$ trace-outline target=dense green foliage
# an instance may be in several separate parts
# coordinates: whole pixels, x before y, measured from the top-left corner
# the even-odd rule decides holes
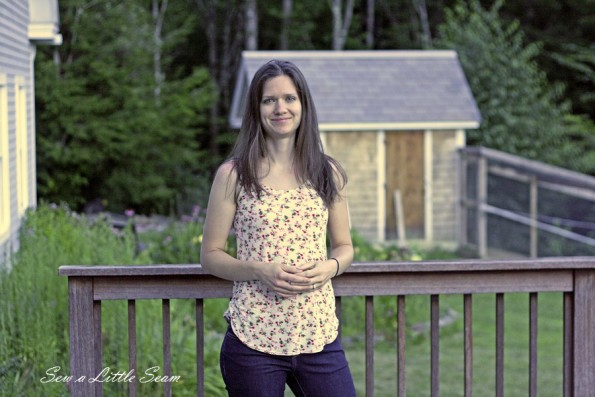
[[[199,187],[198,173],[204,171],[209,164],[197,141],[197,136],[204,127],[209,106],[216,96],[207,70],[196,65],[186,76],[170,81],[156,81],[153,57],[170,47],[156,44],[150,26],[150,12],[135,2],[99,2],[88,9],[80,2],[64,2],[62,16],[62,31],[67,40],[52,56],[40,56],[36,64],[37,82],[38,159],[39,197],[56,202],[64,201],[77,208],[94,199],[107,200],[110,208],[120,211],[131,206],[145,213],[155,212],[170,213],[186,193]],[[160,62],[166,65],[169,60],[164,55]],[[186,31],[179,28],[175,33],[182,34]]]
[[[195,203],[203,204],[212,169],[225,156],[234,137],[226,123],[241,51],[245,46],[246,2],[241,0],[117,1],[63,0],[59,2],[63,45],[56,48],[40,47],[36,60],[37,136],[38,191],[40,198],[53,202],[65,202],[77,210],[92,200],[101,199],[112,212],[134,207],[137,212],[182,213]],[[532,3],[446,0],[410,1],[375,0],[371,32],[368,28],[367,1],[355,0],[344,49],[408,49],[446,47],[458,50],[483,114],[484,126],[470,135],[470,143],[487,146],[594,174],[594,108],[595,56],[592,50],[593,22],[592,2],[540,0]],[[333,34],[330,2],[307,0],[292,2],[291,14],[285,19],[281,2],[269,3],[257,2],[258,26],[257,49],[321,50],[332,48]]]
[[[43,205],[28,213],[21,237],[21,250],[13,257],[12,272],[0,273],[0,396],[67,396],[68,392],[64,382],[41,383],[50,368],[60,366],[55,375],[69,375],[67,279],[57,275],[59,265],[116,264],[143,264],[167,261],[171,263],[192,263],[200,247],[200,214],[180,222],[174,222],[165,230],[135,237],[130,227],[116,233],[107,223],[100,220],[91,221],[72,212],[66,208]],[[173,385],[174,396],[195,396],[196,380],[195,308],[193,300],[171,300],[171,348],[174,353],[172,373],[182,378]],[[540,327],[540,396],[558,396],[561,385],[561,336],[562,300],[560,294],[540,294]],[[407,296],[407,378],[410,391],[426,390],[429,352],[429,296]],[[527,296],[507,296],[506,336],[513,335],[507,340],[506,379],[507,394],[518,395],[526,391],[526,373],[519,368],[527,368]],[[462,300],[459,295],[441,298],[441,316],[448,324],[441,327],[441,359],[444,395],[460,395],[462,367]],[[396,301],[394,297],[375,297],[374,304],[377,344],[376,355],[378,396],[390,396],[394,390],[396,319]],[[494,321],[493,294],[474,298],[474,351],[481,359],[476,361],[474,390],[481,394],[493,389]],[[142,371],[161,364],[162,352],[161,301],[140,299],[137,303],[137,366]],[[106,301],[102,303],[103,363],[115,371],[128,369],[126,301]],[[222,315],[228,302],[224,298],[205,301],[205,379],[206,395],[212,397],[225,395],[218,365],[218,352],[226,325]],[[363,389],[364,297],[343,298],[343,339],[359,391]],[[379,260],[451,258],[453,253],[437,250],[430,252],[414,249],[410,253],[391,247],[381,247],[354,236],[358,260]],[[127,396],[125,382],[104,383],[104,396]],[[162,394],[160,384],[148,383],[139,385],[139,396]],[[144,250],[138,254],[138,242],[143,244]],[[230,241],[230,253],[234,249]]]
[[[496,2],[490,10],[483,9],[478,1],[460,2],[452,9],[446,11],[444,24],[440,25],[440,46],[457,50],[482,115],[482,128],[468,132],[469,143],[478,144],[533,159],[542,160],[558,165],[572,168],[584,172],[595,172],[595,133],[595,125],[587,119],[574,116],[570,113],[569,103],[561,100],[562,87],[549,84],[544,73],[535,62],[542,49],[541,43],[528,43],[519,23],[504,24],[498,14],[502,1]]]
[[[54,209],[45,205],[35,211],[31,210],[27,215],[20,238],[22,247],[12,260],[13,270],[0,274],[0,396],[54,396],[67,395],[63,384],[43,384],[39,382],[49,367],[59,366],[65,370],[61,374],[66,376],[68,365],[68,296],[66,279],[57,275],[59,265],[137,263],[142,259],[135,254],[134,241],[128,232],[119,236],[113,233],[108,225],[102,222],[90,224],[63,208]]]
[[[529,2],[506,0],[499,12],[500,17],[507,21],[518,20],[529,42],[540,42],[544,46],[536,61],[542,70],[546,72],[550,81],[555,82],[562,82],[566,86],[565,95],[570,101],[575,114],[585,114],[590,116],[591,120],[595,120],[595,53],[593,49],[593,38],[595,34],[595,21],[593,17],[595,10],[595,2],[582,0],[572,1],[544,0]],[[488,8],[494,1],[481,1]]]
[[[159,242],[169,241],[180,247],[196,229],[197,222],[187,222],[174,228],[180,233],[172,234],[173,228],[147,240],[143,251],[139,254],[138,241],[130,227],[117,232],[101,218],[92,220],[80,216],[63,207],[41,205],[37,210],[28,212],[21,234],[21,248],[12,261],[12,271],[0,273],[0,396],[68,396],[65,382],[41,382],[42,378],[53,379],[46,371],[60,367],[53,375],[69,376],[68,343],[68,294],[66,277],[58,277],[57,270],[60,265],[91,265],[142,264],[155,263],[155,258],[173,258]],[[188,319],[194,315],[192,301],[174,301],[172,305],[172,348],[182,365],[174,368],[175,373],[195,384],[182,383],[175,395],[186,396],[193,395],[196,380],[194,363],[196,349],[194,339],[194,323]],[[128,368],[126,313],[126,302],[104,302],[102,306],[103,356],[105,366],[120,370]],[[138,353],[138,368],[148,369],[161,362],[161,318],[160,301],[139,301],[137,305]],[[209,342],[217,332],[225,329],[221,315],[225,302],[220,300],[207,302],[207,341],[210,348],[206,353],[207,367],[206,371],[208,396],[222,387],[217,365],[217,347]],[[105,396],[127,395],[126,384],[122,382],[105,383]],[[186,244],[193,249],[177,253],[180,262],[189,263],[192,258],[187,255],[198,252],[200,245],[196,238],[190,238]],[[159,388],[157,383],[149,383],[140,387],[138,395],[154,395]]]
[[[12,261],[12,271],[0,273],[0,396],[59,396],[68,394],[64,382],[41,382],[42,377],[50,378],[46,371],[59,367],[53,374],[65,376],[69,375],[68,352],[68,296],[66,278],[57,276],[57,268],[62,265],[98,265],[169,263],[198,263],[202,231],[201,213],[197,211],[182,222],[171,222],[166,229],[135,235],[131,226],[117,232],[102,218],[90,219],[72,212],[68,208],[43,205],[27,214],[21,233],[21,248]],[[172,301],[172,351],[176,352],[174,373],[187,381],[179,383],[175,394],[180,396],[193,395],[196,380],[194,362],[196,353],[193,301]],[[125,302],[102,302],[103,353],[104,365],[121,370],[128,367],[127,349],[126,308]],[[148,369],[161,362],[161,311],[159,301],[139,301],[137,305],[138,355],[138,367]],[[218,395],[223,388],[217,364],[220,338],[226,328],[222,315],[227,304],[226,300],[211,300],[205,303],[205,328],[208,348],[206,352],[206,385],[209,395]],[[391,260],[403,258],[395,249],[388,250],[389,254],[357,237],[356,243],[364,260]],[[106,396],[123,395],[126,391],[125,382],[106,383]],[[149,395],[155,392],[157,384],[141,385],[140,395]],[[228,252],[234,254],[235,246],[231,238]],[[358,332],[356,324],[354,329],[347,327],[349,335]],[[379,326],[386,321],[385,317],[379,317]]]

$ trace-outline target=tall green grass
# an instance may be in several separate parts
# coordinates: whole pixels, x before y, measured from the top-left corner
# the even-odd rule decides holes
[[[131,228],[116,232],[102,220],[92,222],[62,207],[41,205],[38,209],[28,213],[21,234],[21,248],[13,259],[13,271],[0,274],[0,396],[68,396],[68,387],[62,382],[42,383],[48,369],[60,366],[59,375],[69,375],[67,279],[56,274],[60,265],[101,265],[167,263],[198,263],[202,231],[200,213],[185,222],[173,222],[165,230],[134,235]],[[173,358],[172,373],[182,378],[171,386],[176,397],[194,396],[196,388],[196,331],[194,301],[174,299],[171,303],[171,347]],[[561,302],[559,297],[540,293],[540,396],[557,396],[561,386]],[[523,368],[527,368],[527,299],[519,295],[506,296],[506,396],[526,395],[527,378]],[[429,320],[429,302],[426,296],[407,297],[407,366],[408,394],[414,396],[429,395],[429,332],[412,332],[413,327]],[[396,363],[395,340],[397,331],[395,297],[375,297],[375,323],[378,339],[376,353],[376,396],[394,396]],[[494,304],[492,295],[481,295],[474,299],[475,326],[475,395],[493,396],[494,382]],[[458,315],[455,321],[441,329],[442,396],[461,396],[462,368],[462,297],[449,296],[441,299],[441,311],[450,310]],[[128,370],[127,305],[121,301],[104,301],[102,305],[103,365],[115,372]],[[137,304],[137,365],[141,373],[162,363],[162,333],[161,300],[139,300]],[[227,304],[226,298],[205,301],[205,387],[207,397],[226,396],[218,365],[218,354],[226,324],[222,316]],[[343,298],[343,333],[345,346],[360,395],[364,386],[363,337],[364,312],[363,297]],[[353,237],[357,261],[445,258],[454,258],[454,253],[440,250],[426,251],[371,244],[355,233]],[[104,383],[104,396],[127,396],[127,385],[122,382]],[[154,382],[139,385],[139,396],[162,395],[162,386]],[[227,250],[234,254],[235,246],[231,238]],[[139,242],[144,248],[138,252]]]
[[[126,231],[117,236],[104,222],[89,223],[83,218],[71,213],[67,208],[42,205],[38,209],[27,214],[20,235],[21,248],[12,260],[12,271],[0,274],[0,394],[4,396],[60,396],[67,395],[66,385],[59,383],[44,384],[39,381],[50,367],[60,366],[62,375],[68,375],[68,332],[67,279],[57,276],[57,268],[62,265],[137,263],[142,258],[136,256],[132,236]]]
[[[148,233],[140,243],[145,248],[138,253],[139,241],[130,228],[115,230],[102,219],[91,220],[71,212],[68,208],[51,205],[41,205],[26,215],[20,237],[20,249],[12,259],[12,270],[0,272],[0,396],[68,396],[68,388],[65,382],[42,382],[43,378],[56,380],[52,375],[66,376],[70,375],[68,351],[68,301],[67,278],[58,276],[58,268],[63,265],[109,265],[167,263],[197,263],[202,228],[196,218],[184,223],[174,223],[160,233]],[[195,395],[196,383],[194,306],[192,301],[171,301],[171,344],[174,361],[173,374],[181,376],[181,380],[173,385],[176,396]],[[103,366],[115,372],[128,370],[127,302],[107,301],[102,303]],[[162,363],[162,321],[160,300],[137,301],[137,342],[138,366],[143,372]],[[205,301],[207,350],[205,354],[206,367],[205,371],[207,395],[221,395],[224,388],[218,370],[218,337],[225,329],[223,314],[226,304],[224,299]],[[104,396],[127,396],[127,384],[123,382],[106,382],[104,386]],[[153,395],[162,389],[156,381],[139,385],[139,396]],[[233,254],[234,247],[231,241],[229,250]],[[164,375],[161,368],[155,375]],[[52,372],[57,366],[61,370]]]

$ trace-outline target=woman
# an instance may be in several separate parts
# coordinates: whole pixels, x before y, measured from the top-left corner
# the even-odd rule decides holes
[[[201,263],[211,274],[234,282],[233,295],[225,315],[230,325],[221,348],[220,366],[229,396],[282,397],[287,383],[296,396],[321,397],[355,397],[353,381],[343,350],[337,337],[338,329],[333,288],[330,280],[345,271],[353,260],[353,248],[350,236],[347,203],[343,191],[347,178],[341,166],[323,152],[314,105],[305,78],[295,65],[286,61],[273,60],[261,67],[254,76],[249,90],[247,106],[238,138],[231,156],[217,171],[210,194],[201,250]],[[232,225],[236,233],[238,249],[237,259],[223,251]],[[331,259],[327,259],[326,236],[328,227],[331,244]]]

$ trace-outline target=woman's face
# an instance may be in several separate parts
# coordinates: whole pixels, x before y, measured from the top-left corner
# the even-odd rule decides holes
[[[302,106],[295,86],[291,78],[285,75],[272,78],[265,82],[263,89],[263,93],[260,104],[260,116],[263,127],[267,136],[281,136],[294,135],[300,124],[302,111]]]

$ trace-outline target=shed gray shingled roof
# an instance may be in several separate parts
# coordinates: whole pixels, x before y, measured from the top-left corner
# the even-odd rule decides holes
[[[259,67],[271,59],[290,60],[298,66],[308,81],[318,113],[318,117],[321,129],[330,130],[379,129],[431,129],[478,128],[480,120],[480,115],[455,51],[247,51],[243,53],[229,122],[233,128],[240,128],[243,105],[249,82]]]

